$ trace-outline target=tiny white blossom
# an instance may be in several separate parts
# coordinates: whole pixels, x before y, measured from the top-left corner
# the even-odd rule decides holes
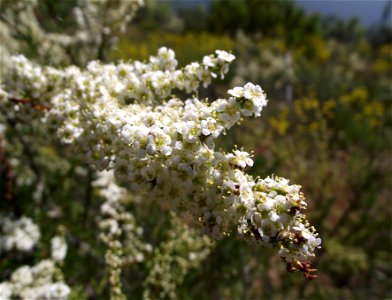
[[[234,55],[223,50],[217,50],[215,51],[218,56],[218,60],[219,59],[225,62],[230,63],[235,59],[235,57]]]
[[[237,98],[240,98],[244,96],[244,88],[242,87],[235,87],[235,88],[228,90],[228,94]]]
[[[69,287],[65,283],[61,282],[56,282],[58,283],[51,284],[47,289],[45,295],[45,299],[52,300],[64,300],[68,299],[68,297],[71,291]]]
[[[11,299],[12,291],[13,287],[11,283],[5,282],[1,283],[0,284],[0,299]]]

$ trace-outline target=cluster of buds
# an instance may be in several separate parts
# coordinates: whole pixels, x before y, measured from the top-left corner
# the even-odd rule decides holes
[[[102,218],[99,225],[101,231],[100,238],[107,247],[105,258],[107,268],[110,287],[110,296],[112,300],[127,299],[122,292],[121,275],[121,271],[123,267],[135,263],[143,262],[145,253],[150,253],[152,249],[151,245],[142,241],[141,236],[143,232],[142,228],[136,226],[135,218],[130,212],[126,211],[127,197],[126,190],[115,183],[115,179],[112,171],[106,171],[98,173],[98,179],[93,182],[94,186],[99,189],[99,193],[105,200],[101,207],[101,212]]]
[[[311,268],[310,262],[303,262],[297,261],[293,261],[291,262],[287,262],[287,271],[290,272],[299,271],[303,272],[305,278],[309,280],[313,280],[314,279],[318,276],[310,273],[315,272],[318,270]]]

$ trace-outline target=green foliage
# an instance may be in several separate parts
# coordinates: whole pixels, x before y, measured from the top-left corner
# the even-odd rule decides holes
[[[301,43],[303,37],[309,34],[314,34],[319,32],[318,16],[309,16],[291,1],[265,1],[261,3],[255,0],[229,1],[220,1],[214,1],[211,6],[211,12],[208,19],[208,27],[211,31],[221,33],[229,32],[233,34],[240,29],[248,33],[259,33],[264,37],[272,37],[281,36],[290,45]]]
[[[112,58],[116,60],[121,59],[125,60],[130,58],[140,60],[147,60],[152,53],[159,47],[164,46],[171,48],[176,52],[179,63],[183,65],[192,61],[198,60],[205,55],[212,53],[217,49],[225,50],[228,51],[234,48],[234,43],[230,38],[224,35],[215,35],[207,32],[199,33],[194,33],[176,34],[165,32],[153,32],[146,37],[137,34],[136,33],[132,43],[125,39],[121,39],[117,47],[112,53]]]

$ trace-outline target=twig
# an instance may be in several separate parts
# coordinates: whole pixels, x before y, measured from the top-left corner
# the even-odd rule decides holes
[[[83,223],[84,228],[88,223],[88,217],[91,204],[92,192],[92,188],[93,172],[91,168],[88,168],[87,179],[86,186],[85,199],[84,204]]]
[[[13,185],[13,174],[11,166],[6,156],[2,146],[2,140],[3,138],[0,134],[0,163],[5,167],[0,169],[0,170],[2,174],[4,170],[5,184],[4,199],[8,201],[12,201],[13,197],[12,189]]]
[[[26,98],[15,98],[11,97],[7,99],[11,100],[9,101],[19,104],[31,104],[33,109],[41,111],[46,111],[50,109],[51,108],[45,105],[36,104],[32,103],[32,99]]]

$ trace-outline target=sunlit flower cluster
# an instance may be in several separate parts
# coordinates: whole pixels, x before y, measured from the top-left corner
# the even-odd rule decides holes
[[[178,69],[173,50],[161,47],[156,57],[151,57],[149,62],[134,62],[105,65],[96,61],[89,63],[85,70],[74,67],[63,69],[37,66],[22,56],[13,57],[13,67],[5,77],[4,85],[7,89],[2,98],[4,107],[10,98],[27,98],[36,106],[48,108],[41,111],[44,123],[66,143],[72,144],[76,152],[98,170],[113,170],[117,179],[131,191],[153,201],[170,200],[172,207],[178,214],[187,213],[191,214],[195,223],[201,225],[205,233],[216,239],[232,234],[234,227],[246,241],[273,245],[287,261],[303,260],[313,256],[321,241],[302,213],[306,206],[299,186],[289,184],[288,180],[278,177],[254,178],[245,172],[245,167],[253,165],[251,155],[240,148],[230,153],[215,151],[214,140],[244,117],[259,116],[267,102],[265,94],[260,86],[249,83],[242,87],[236,87],[228,91],[228,97],[211,101],[196,97],[200,84],[206,86],[218,75],[223,76],[228,70],[228,65],[235,58],[232,54],[218,50],[212,55],[204,57],[201,63],[195,62]],[[114,235],[117,231],[118,221],[113,204],[106,204],[103,213],[110,215],[105,228]],[[174,95],[186,92],[189,96],[183,101]],[[121,194],[121,189],[114,192]],[[16,107],[24,105],[19,102]]]

